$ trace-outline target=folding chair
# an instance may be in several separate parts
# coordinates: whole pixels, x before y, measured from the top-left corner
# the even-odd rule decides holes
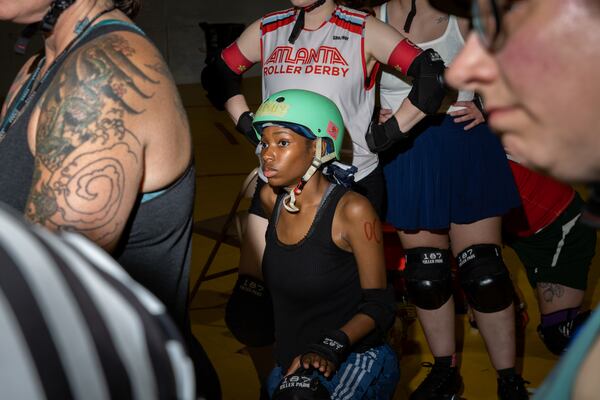
[[[258,167],[249,173],[245,179],[235,200],[228,214],[204,220],[194,222],[193,227],[193,232],[213,239],[215,243],[202,269],[198,278],[194,284],[190,297],[190,303],[197,293],[202,282],[235,273],[238,269],[237,267],[210,274],[208,272],[216,256],[219,249],[223,243],[232,246],[240,248],[248,212],[245,210],[239,211],[238,209],[241,202],[244,198],[252,198],[255,189],[258,176]]]

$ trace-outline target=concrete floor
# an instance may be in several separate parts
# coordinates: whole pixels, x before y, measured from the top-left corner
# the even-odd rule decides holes
[[[256,166],[256,159],[251,146],[239,135],[225,113],[216,111],[207,101],[201,89],[195,85],[184,85],[179,88],[189,116],[194,140],[197,171],[197,185],[195,219],[204,219],[227,213],[245,176]],[[225,400],[258,399],[258,382],[249,357],[243,346],[232,337],[224,323],[224,311],[226,302],[235,281],[235,274],[203,283],[191,306],[191,316],[194,332],[205,348],[218,371]],[[457,315],[457,330],[464,387],[463,399],[496,399],[496,386],[495,373],[488,359],[484,344],[478,332],[470,327],[464,315]],[[536,302],[520,263],[510,248],[504,248],[505,259],[528,305],[530,319],[525,332],[524,357],[519,360],[525,379],[531,382],[529,389],[535,390],[558,359],[545,349],[536,332],[539,319]],[[428,372],[420,363],[432,360],[419,323],[414,321],[408,328],[408,338],[402,347],[401,370],[401,379],[394,399],[406,399],[411,390],[415,388]],[[196,278],[209,253],[214,241],[194,234],[192,280]],[[222,270],[237,266],[239,255],[238,249],[224,244],[219,252],[210,272]],[[600,302],[600,290],[596,286],[600,272],[600,260],[596,256],[592,267],[586,301],[587,306]],[[255,110],[258,104],[258,81],[250,79],[245,85],[245,91]]]

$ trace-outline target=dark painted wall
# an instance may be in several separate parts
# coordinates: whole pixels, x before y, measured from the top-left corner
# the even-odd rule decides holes
[[[171,68],[177,83],[191,83],[198,82],[206,51],[204,34],[197,24],[202,21],[213,23],[243,23],[247,25],[269,11],[290,7],[289,1],[247,0],[144,0],[143,7],[136,21],[150,36],[164,56]],[[12,49],[22,27],[5,22],[0,22],[0,99],[3,99],[20,66],[26,58],[14,54]],[[40,40],[30,46],[31,51],[40,48]],[[258,75],[258,68],[253,68],[248,75]]]

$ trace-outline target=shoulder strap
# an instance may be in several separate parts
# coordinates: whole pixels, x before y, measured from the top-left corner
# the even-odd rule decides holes
[[[331,227],[337,206],[341,198],[348,190],[342,186],[332,183],[327,190],[323,198],[320,206],[315,217],[315,221],[313,222],[312,229],[316,230],[316,235],[325,235],[321,237],[327,240],[331,239]],[[320,225],[328,229],[321,229]],[[308,236],[313,232],[309,232]]]
[[[388,3],[386,2],[380,6],[380,14],[379,19],[384,22],[387,23],[388,23],[387,6]]]

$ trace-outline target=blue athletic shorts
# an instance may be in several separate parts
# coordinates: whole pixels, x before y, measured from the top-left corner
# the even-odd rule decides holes
[[[380,400],[387,400],[392,398],[399,379],[400,372],[397,358],[393,350],[386,344],[361,353],[351,353],[335,374],[328,379],[315,370],[314,375],[318,377],[330,393],[332,400],[367,399]],[[277,365],[271,372],[267,382],[267,390],[271,398],[283,376],[282,368]]]

